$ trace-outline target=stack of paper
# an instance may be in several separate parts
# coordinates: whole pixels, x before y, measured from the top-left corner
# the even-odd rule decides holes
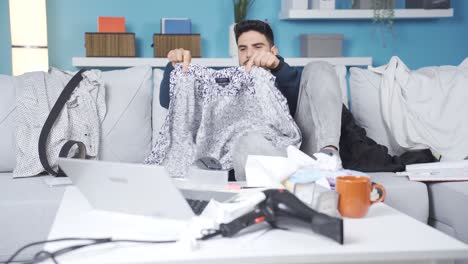
[[[429,163],[415,164],[406,166],[406,171],[399,174],[407,175],[410,180],[417,181],[468,181],[468,160],[461,161],[452,161]]]

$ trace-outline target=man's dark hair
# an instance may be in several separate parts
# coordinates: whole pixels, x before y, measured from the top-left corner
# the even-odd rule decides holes
[[[245,20],[236,24],[234,28],[234,31],[236,39],[236,43],[237,43],[240,36],[242,34],[249,31],[255,31],[264,35],[272,47],[274,44],[274,39],[273,32],[269,24],[265,22],[258,20]]]

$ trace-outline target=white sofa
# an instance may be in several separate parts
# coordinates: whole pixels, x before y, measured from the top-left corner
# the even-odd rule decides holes
[[[14,78],[0,75],[0,262],[5,260],[18,248],[28,243],[46,239],[63,194],[64,187],[50,187],[45,184],[42,177],[13,179],[11,172],[15,165],[14,156],[14,129],[13,125],[15,93]],[[165,115],[165,110],[159,104],[159,86],[163,71],[146,67],[137,67],[124,70],[109,71],[103,74],[106,85],[106,99],[108,110],[102,129],[101,159],[128,162],[141,162],[151,149],[152,141]],[[468,231],[463,222],[467,219],[466,213],[461,212],[456,208],[468,203],[468,188],[464,188],[457,184],[432,184],[428,186],[422,183],[409,181],[404,177],[399,177],[391,173],[371,173],[373,180],[384,185],[387,190],[387,198],[385,202],[391,206],[423,222],[428,222],[462,240],[468,243]],[[29,259],[38,249],[24,252],[18,259]]]

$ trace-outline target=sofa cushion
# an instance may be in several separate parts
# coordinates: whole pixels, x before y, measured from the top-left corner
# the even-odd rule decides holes
[[[153,93],[152,112],[152,116],[153,138],[153,145],[163,123],[166,117],[167,113],[167,109],[161,106],[159,101],[160,89],[161,82],[163,78],[164,72],[163,70],[155,68],[153,71]]]
[[[115,161],[136,163],[143,162],[151,149],[152,136],[151,103],[152,100],[151,83],[152,68],[148,66],[140,66],[123,70],[116,70],[103,72],[102,76],[106,87],[106,96],[107,112],[102,125],[100,155],[100,159],[110,161]]]
[[[152,138],[151,111],[152,94],[151,89],[151,66],[141,66],[122,70],[118,70],[103,72],[102,77],[106,87],[106,104],[107,110],[105,118],[102,124],[100,153],[99,157],[103,160],[127,162],[143,162],[150,151]],[[15,90],[13,84],[13,77],[0,74],[0,172],[12,171],[16,164],[15,159],[14,133],[15,105]]]
[[[468,244],[468,227],[467,223],[468,219],[468,212],[467,208],[468,200],[468,182],[439,182],[437,183],[428,183],[428,189],[430,204],[429,216],[431,224],[450,235],[452,235],[464,242]]]
[[[15,110],[15,90],[13,84],[13,77],[4,75],[0,75],[0,172],[8,172],[12,171],[15,166],[15,144],[14,146],[15,138],[14,134],[15,126],[14,128]]]
[[[19,248],[29,243],[47,239],[51,227],[62,198],[64,191],[64,187],[50,187],[45,184],[42,177],[35,177],[12,179],[12,173],[0,173],[0,185],[1,189],[0,194],[0,236],[1,240],[0,247],[0,262],[4,261],[14,253]],[[38,250],[38,246],[31,250],[27,250],[17,259],[30,259]]]
[[[365,129],[368,137],[372,138],[374,141],[387,147],[390,155],[401,155],[404,151],[404,149],[400,147],[391,134],[387,126],[385,125],[380,107],[380,88],[381,76],[376,73],[369,70],[356,67],[352,67],[350,70],[350,84],[351,112],[352,112],[357,124]]]
[[[385,187],[387,195],[384,202],[390,206],[424,223],[427,223],[429,212],[429,201],[427,188],[425,184],[421,182],[410,181],[406,176],[398,176],[394,173],[384,173],[380,172],[378,173],[369,173],[369,174],[374,182],[381,184]]]

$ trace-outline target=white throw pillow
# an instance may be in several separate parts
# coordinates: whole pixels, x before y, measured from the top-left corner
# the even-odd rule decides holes
[[[167,109],[161,106],[159,98],[160,92],[160,87],[162,79],[163,79],[164,71],[160,69],[155,68],[153,71],[153,91],[152,118],[153,136],[153,140],[152,142],[154,146],[154,142],[157,137],[165,119],[167,115]]]
[[[152,69],[148,66],[140,66],[122,70],[116,70],[103,72],[102,76],[106,87],[106,100],[107,112],[102,125],[101,136],[100,158],[101,160],[137,163],[143,162],[146,157],[150,152],[152,147],[152,135],[151,104],[152,100],[151,81]]]
[[[401,155],[405,150],[399,146],[389,131],[383,120],[380,99],[380,90],[381,76],[369,70],[356,67],[352,67],[350,70],[350,85],[351,109],[357,124],[365,129],[369,137],[378,143],[387,147],[390,155]]]
[[[15,155],[15,125],[14,125],[16,109],[15,100],[15,90],[13,84],[13,77],[5,75],[0,75],[0,172],[11,172],[15,166],[16,162]]]

